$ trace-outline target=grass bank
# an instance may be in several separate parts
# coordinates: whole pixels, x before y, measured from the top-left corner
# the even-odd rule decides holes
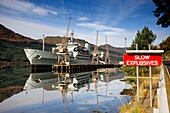
[[[136,91],[136,79],[130,79],[126,81],[131,84],[132,84],[133,88],[134,89],[132,89],[134,93],[133,98],[128,104],[124,105],[120,108],[120,113],[153,113],[153,110],[151,106],[150,108],[150,80],[147,78],[141,78],[139,81],[140,86],[139,90],[140,94],[140,98],[139,100],[141,101],[137,102]],[[158,79],[160,75],[160,69],[162,68],[158,67],[153,67],[152,70],[152,77],[155,77],[155,79],[152,79],[152,94],[153,98],[152,103],[153,107],[157,108],[157,91],[159,79]],[[147,71],[144,73],[140,73],[139,76],[142,77],[149,77],[149,73],[147,73]]]

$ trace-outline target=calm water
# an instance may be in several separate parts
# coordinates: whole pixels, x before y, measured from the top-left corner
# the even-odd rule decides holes
[[[25,81],[23,86],[24,91],[14,95],[0,103],[0,112],[3,113],[91,113],[95,112],[102,113],[119,113],[119,107],[124,104],[130,101],[131,97],[124,95],[120,95],[120,92],[125,88],[131,88],[131,86],[119,80],[125,75],[121,72],[116,72],[108,73],[104,72],[98,73],[91,72],[72,74],[52,74],[51,72],[39,73],[30,73],[26,80],[25,79],[26,75],[26,70],[25,73],[19,73],[20,75],[24,74],[22,81]]]

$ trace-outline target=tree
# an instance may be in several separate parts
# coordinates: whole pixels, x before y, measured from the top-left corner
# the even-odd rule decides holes
[[[149,27],[144,26],[144,27],[141,32],[139,30],[137,33],[134,40],[133,41],[131,45],[130,49],[135,50],[136,48],[136,44],[138,44],[138,49],[141,50],[148,50],[149,49],[148,45],[152,43],[156,38],[157,37],[155,33],[154,35],[152,31],[147,28]]]
[[[159,45],[152,45],[151,48],[153,50],[159,50],[161,49],[157,46]]]
[[[143,27],[142,31],[137,30],[139,31],[136,34],[135,38],[132,43],[130,49],[135,50],[136,48],[136,44],[138,44],[138,49],[141,50],[147,50],[149,49],[148,45],[151,44],[152,44],[152,43],[156,38],[157,36],[155,34],[154,35],[152,31],[147,28],[149,27],[144,26],[144,29]],[[126,75],[131,76],[136,76],[136,67],[127,66],[123,66],[122,69],[126,74]],[[149,73],[148,67],[139,67],[139,75],[142,76],[147,76],[149,75],[148,71]],[[134,82],[136,82],[135,78],[133,81]],[[130,78],[130,82],[132,81]]]
[[[165,54],[169,53],[170,49],[170,35],[168,38],[164,40],[159,44],[160,48],[160,49],[164,50],[164,52]],[[170,54],[168,54],[168,55],[169,55]]]
[[[153,11],[153,12],[156,18],[157,17],[158,18],[157,23],[157,25],[160,25],[160,23],[163,28],[167,28],[170,24],[170,0],[153,0],[153,1],[157,7],[156,10]]]

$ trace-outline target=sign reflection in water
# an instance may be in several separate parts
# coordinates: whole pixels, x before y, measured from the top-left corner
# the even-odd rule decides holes
[[[123,77],[123,73],[119,72],[110,74],[111,73],[102,72],[96,73],[98,72],[90,72],[70,74],[59,74],[55,75],[49,72],[44,73],[32,73],[26,82],[24,87],[24,91],[6,100],[1,104],[0,108],[2,112],[27,112],[31,113],[38,112],[47,112],[62,113],[85,112],[83,113],[99,111],[100,112],[106,112],[117,113],[119,110],[119,106],[130,101],[131,97],[125,96],[120,95],[120,92],[125,88],[130,88],[131,86],[125,83],[120,81],[119,79]],[[11,104],[15,102],[19,102],[16,104]],[[112,80],[117,78],[118,80]]]

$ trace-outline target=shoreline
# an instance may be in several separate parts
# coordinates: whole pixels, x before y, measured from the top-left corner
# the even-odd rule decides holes
[[[8,61],[0,61],[0,68],[3,69],[1,68],[14,67],[18,67],[16,66],[21,67],[26,67],[30,66],[30,63],[27,61],[10,61],[12,62]]]
[[[1,88],[0,89],[0,103],[9,98],[15,94],[19,93],[23,91],[23,86],[7,86],[9,87]]]
[[[130,84],[132,85],[132,89],[125,89],[120,93],[123,95],[128,95],[132,97],[132,100],[130,102],[123,106],[120,107],[123,109],[127,109],[124,111],[129,110],[133,112],[133,108],[135,112],[136,109],[137,110],[142,113],[153,113],[153,108],[157,108],[157,96],[156,94],[158,86],[156,82],[151,83],[153,84],[152,91],[153,98],[152,102],[153,106],[151,108],[150,105],[150,95],[149,86],[146,85],[148,84],[147,80],[144,80],[143,82],[142,80],[139,88],[140,95],[139,102],[137,102],[137,98],[136,96],[137,90],[136,92],[137,88],[137,85],[136,87],[135,83]],[[126,82],[127,82],[127,80],[123,80]],[[122,111],[121,113],[123,113]],[[123,108],[124,107],[126,108]]]

